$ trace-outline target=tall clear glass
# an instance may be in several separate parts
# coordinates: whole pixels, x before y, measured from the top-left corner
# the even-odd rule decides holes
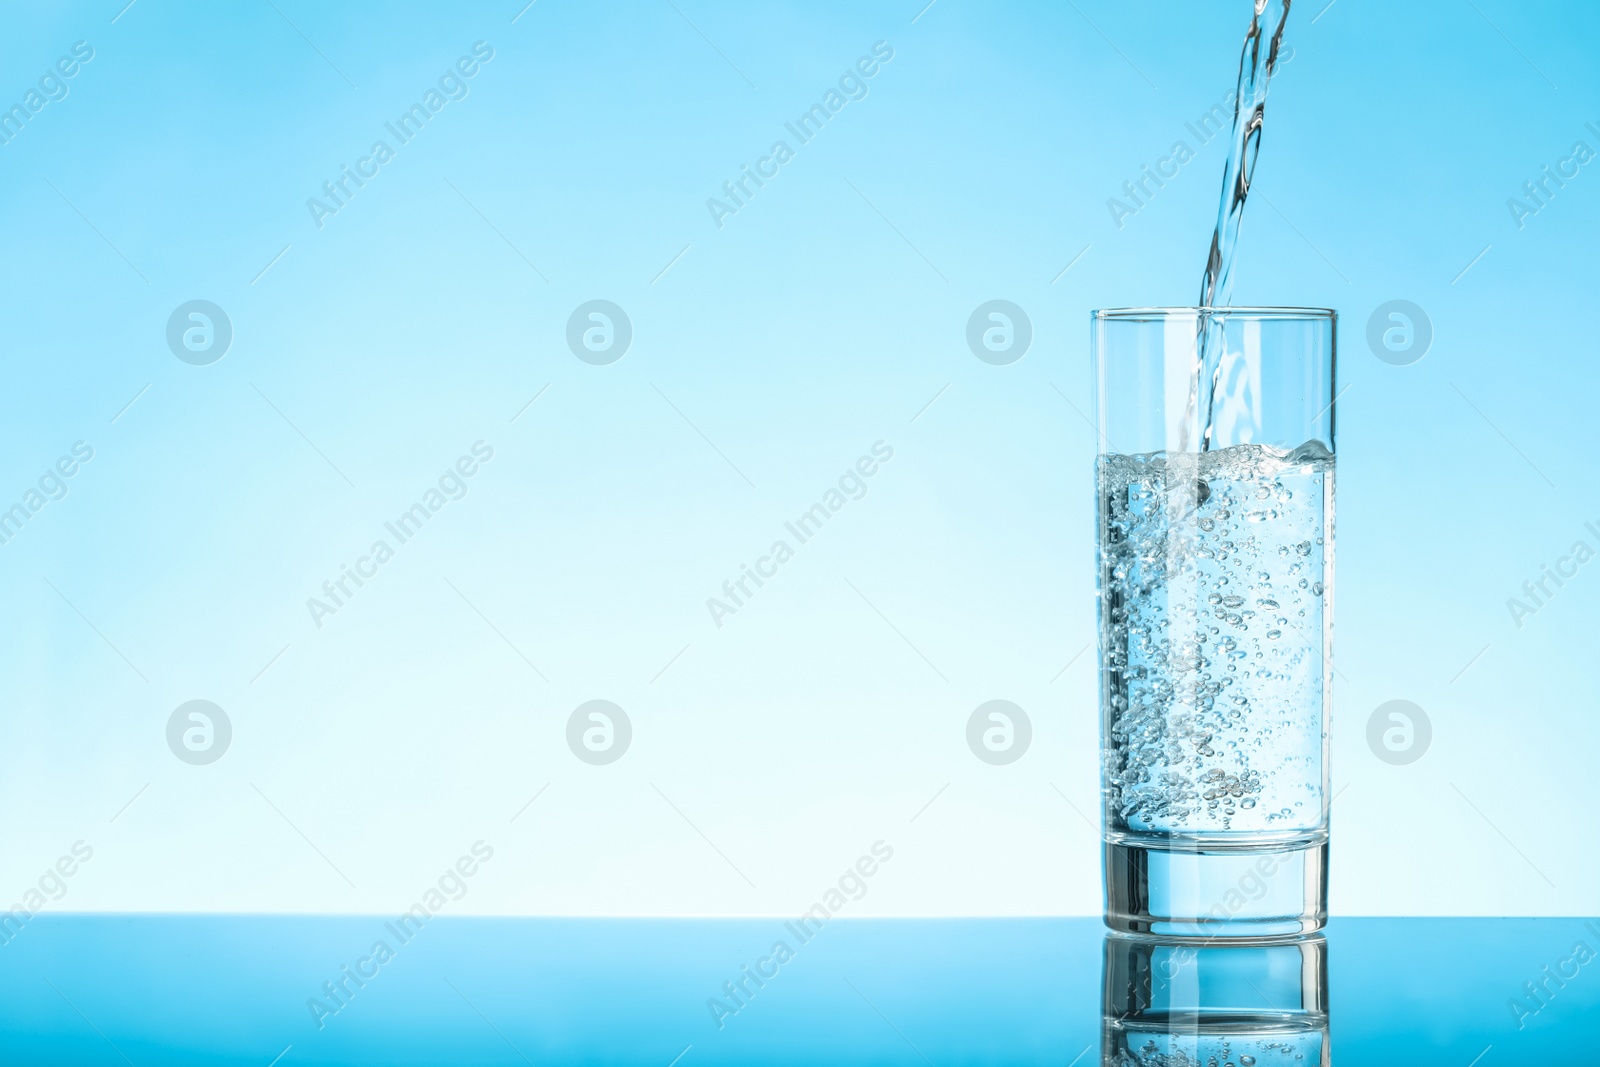
[[[1112,930],[1182,937],[1277,937],[1320,929],[1326,920],[1334,489],[1335,312],[1292,308],[1158,308],[1096,311],[1091,322],[1099,447],[1096,475],[1105,920]],[[1198,374],[1201,331],[1208,331],[1209,365]]]

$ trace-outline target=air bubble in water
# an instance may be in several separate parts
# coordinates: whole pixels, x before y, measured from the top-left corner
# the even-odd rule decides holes
[[[1107,699],[1106,783],[1113,828],[1162,832],[1295,832],[1317,825],[1322,802],[1319,776],[1305,773],[1318,765],[1321,729],[1316,714],[1288,710],[1321,708],[1320,662],[1283,637],[1287,619],[1308,620],[1314,633],[1322,608],[1309,592],[1311,578],[1322,578],[1323,559],[1308,548],[1321,528],[1332,457],[1289,454],[1252,444],[1185,456],[1168,471],[1166,457],[1105,455],[1100,458],[1102,638],[1113,683]],[[1270,517],[1251,527],[1227,512],[1270,486]],[[1189,502],[1200,479],[1210,488],[1207,520],[1197,520]],[[1201,781],[1211,771],[1223,772],[1217,780]]]

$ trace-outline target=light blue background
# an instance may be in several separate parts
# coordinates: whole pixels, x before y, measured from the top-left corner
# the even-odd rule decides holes
[[[893,843],[897,861],[852,908],[862,915],[1094,914],[1099,908],[1095,736],[1087,314],[1092,307],[1192,302],[1215,209],[1223,147],[1215,141],[1119,230],[1105,204],[1231,88],[1248,4],[899,4],[519,3],[454,6],[135,2],[12,9],[0,41],[0,99],[17,99],[79,39],[96,55],[0,154],[5,390],[0,396],[0,497],[9,505],[80,438],[96,456],[0,553],[0,798],[7,810],[0,893],[13,900],[79,838],[97,850],[52,909],[378,912],[402,909],[475,839],[494,842],[497,864],[455,908],[465,914],[798,914],[876,839]],[[1275,82],[1234,292],[1239,303],[1333,306],[1341,311],[1333,908],[1360,914],[1592,914],[1600,859],[1585,843],[1597,796],[1594,635],[1600,563],[1589,565],[1519,629],[1505,603],[1600,520],[1591,439],[1599,169],[1592,163],[1519,231],[1505,202],[1600,122],[1592,6],[1344,0],[1292,13],[1292,58]],[[496,457],[339,615],[314,628],[304,603],[479,439]],[[496,51],[470,85],[320,230],[304,204],[480,39]],[[739,614],[714,627],[704,604],[880,439],[895,457]],[[704,204],[880,40],[895,58],[721,230]],[[971,709],[994,697],[1017,701],[1034,722],[1033,748],[1008,768],[980,764],[963,739]],[[635,739],[621,762],[591,768],[565,747],[566,716],[594,697],[628,709]],[[567,315],[594,297],[623,305],[636,335],[623,361],[590,367],[565,347]],[[1020,363],[990,367],[965,347],[967,315],[994,297],[1026,308],[1035,340]],[[236,335],[220,363],[190,367],[165,347],[167,316],[196,297],[225,307]],[[227,709],[235,737],[220,763],[191,768],[166,749],[167,716],[196,697]],[[1396,297],[1425,307],[1436,335],[1422,362],[1394,368],[1366,348],[1367,316]],[[1386,766],[1365,745],[1367,716],[1395,697],[1427,709],[1435,739],[1417,764]]]

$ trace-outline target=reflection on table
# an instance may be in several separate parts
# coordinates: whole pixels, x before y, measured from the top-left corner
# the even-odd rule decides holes
[[[1309,1067],[1330,1064],[1326,938],[1319,935],[1251,942],[1176,940],[1113,934],[1105,937],[1102,994],[1102,1063],[1110,1067]]]

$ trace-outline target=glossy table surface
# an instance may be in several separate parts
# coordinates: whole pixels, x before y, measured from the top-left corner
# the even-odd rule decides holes
[[[781,919],[702,920],[434,919],[404,930],[383,917],[96,916],[36,916],[0,946],[0,1062],[35,1064],[429,1064],[616,1063],[660,1066],[745,1063],[1086,1065],[1102,1062],[1104,932],[1097,919],[835,920],[803,940]],[[1337,919],[1325,933],[1332,1061],[1485,1067],[1524,1063],[1600,1064],[1600,920],[1570,919]],[[743,983],[744,995],[730,996],[725,983]],[[744,968],[767,974],[758,986]]]

